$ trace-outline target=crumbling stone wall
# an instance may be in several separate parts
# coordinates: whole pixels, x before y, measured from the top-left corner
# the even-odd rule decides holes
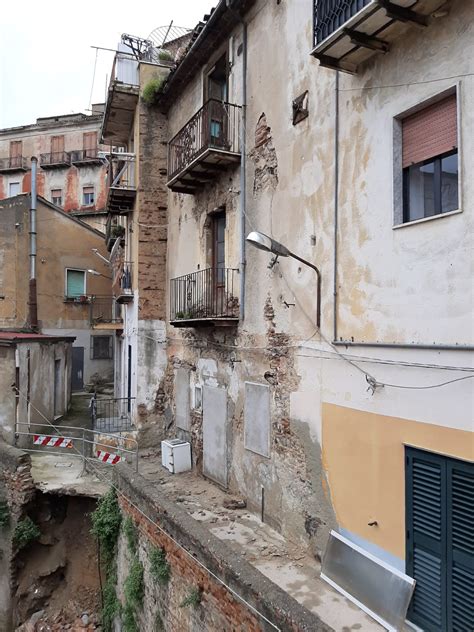
[[[11,629],[12,619],[12,603],[15,580],[14,551],[12,540],[13,530],[16,523],[22,515],[24,508],[32,499],[35,493],[34,483],[31,474],[31,457],[24,452],[6,444],[0,440],[0,505],[2,509],[2,514],[5,518],[0,527],[0,630],[7,632]]]
[[[330,628],[320,621],[318,617],[306,609],[219,540],[177,505],[171,502],[154,486],[125,466],[120,464],[114,471],[115,484],[120,491],[119,497],[123,517],[131,517],[138,532],[138,557],[144,568],[145,591],[142,605],[137,613],[139,628],[145,632],[160,630],[167,632],[190,630],[194,632],[220,632],[230,630],[237,632],[274,632],[276,628],[283,632],[330,632]],[[150,551],[154,547],[164,550],[170,569],[169,582],[162,584],[156,583],[150,572]],[[123,598],[121,592],[130,570],[131,555],[127,549],[127,539],[123,534],[119,537],[117,593]],[[192,591],[199,591],[201,601],[192,605],[182,605]]]

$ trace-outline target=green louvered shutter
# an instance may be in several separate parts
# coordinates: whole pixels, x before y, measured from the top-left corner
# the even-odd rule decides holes
[[[440,632],[446,629],[446,465],[444,457],[407,448],[407,487],[406,491],[407,511],[407,574],[416,580],[414,595],[409,610],[408,618],[427,632]]]
[[[447,499],[448,505],[448,566],[447,570],[448,584],[448,632],[457,632],[474,631],[474,464],[450,460],[447,465],[448,479]]]
[[[79,296],[84,295],[84,280],[85,274],[83,271],[71,270],[67,270],[67,297],[75,297]]]

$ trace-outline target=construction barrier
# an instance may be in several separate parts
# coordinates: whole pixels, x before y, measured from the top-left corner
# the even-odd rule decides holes
[[[72,440],[61,437],[56,436],[34,435],[34,445],[40,445],[46,447],[72,448],[73,444]]]
[[[106,463],[109,464],[115,465],[116,464],[121,460],[121,456],[117,455],[118,454],[111,453],[104,451],[99,450],[96,454],[97,458],[101,461]]]

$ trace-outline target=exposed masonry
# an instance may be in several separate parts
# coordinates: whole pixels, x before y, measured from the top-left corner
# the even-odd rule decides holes
[[[178,506],[165,498],[157,487],[131,471],[127,466],[120,465],[114,471],[115,483],[127,498],[133,498],[134,507],[122,497],[121,504],[123,513],[132,517],[139,530],[139,556],[145,568],[145,582],[146,588],[143,607],[139,615],[139,627],[146,632],[152,632],[159,620],[163,630],[193,630],[197,632],[220,632],[225,629],[237,632],[297,632],[330,632],[331,628],[297,602],[214,536],[207,529]],[[170,582],[164,587],[155,585],[149,574],[148,554],[152,546],[163,548],[171,568]],[[119,544],[118,575],[118,585],[122,584],[128,573],[130,558],[126,550],[126,544],[122,537]],[[201,590],[201,603],[194,607],[181,607],[182,601],[195,589]],[[271,625],[261,618],[247,605],[235,597],[226,586],[230,588],[275,625]],[[168,535],[190,552],[191,556],[178,547]],[[223,581],[218,581],[206,569]],[[157,528],[153,523],[158,524],[164,532]]]
[[[266,114],[262,113],[257,123],[255,131],[255,145],[250,153],[250,157],[254,160],[255,167],[253,193],[256,195],[268,189],[274,190],[278,184],[278,165],[276,152],[272,140],[271,128],[267,123]]]

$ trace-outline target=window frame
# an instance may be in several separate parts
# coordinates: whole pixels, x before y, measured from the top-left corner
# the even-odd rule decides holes
[[[20,181],[12,181],[8,182],[8,197],[14,197],[21,194],[22,190],[22,182]],[[10,189],[12,185],[17,185],[18,187],[18,192],[13,194],[12,194]]]
[[[459,210],[459,152],[457,148],[453,151],[443,153],[421,162],[404,168],[402,173],[403,185],[403,224],[432,218]],[[434,204],[435,210],[433,214],[414,219],[409,219],[410,206],[409,204],[410,186],[409,171],[410,167],[424,166],[434,162],[433,179]],[[442,172],[441,168],[443,159],[454,155],[457,155],[458,204],[456,209],[451,209],[448,211],[442,211]]]
[[[462,180],[463,155],[462,150],[461,117],[461,82],[456,82],[440,92],[435,92],[421,100],[417,99],[410,107],[394,115],[393,120],[392,153],[393,181],[393,188],[392,229],[397,229],[447,217],[451,215],[461,213],[463,208],[462,191],[463,191]],[[456,95],[457,125],[458,178],[458,208],[451,211],[436,214],[413,220],[405,221],[404,194],[404,170],[402,166],[402,121],[409,116],[452,95]]]
[[[57,206],[62,207],[63,200],[62,193],[62,189],[51,189],[50,192],[51,202]],[[54,193],[55,191],[59,191],[60,193],[60,200],[61,200],[59,204],[55,202],[54,201],[54,197],[58,197],[53,195],[53,191]]]
[[[113,359],[113,335],[105,335],[101,334],[99,335],[91,335],[90,340],[90,360],[108,360]],[[95,348],[94,344],[97,339],[108,339],[108,352],[107,356],[101,357],[97,357]]]
[[[92,207],[96,204],[95,197],[96,199],[95,192],[95,186],[93,185],[84,185],[82,188],[82,206],[88,207]],[[93,201],[90,203],[86,203],[85,200],[85,195],[86,195],[84,191],[86,189],[92,189],[93,191],[92,190]],[[90,193],[86,194],[90,196]]]
[[[87,271],[83,269],[69,267],[65,267],[65,298],[69,300],[73,300],[78,298],[81,296],[87,296]],[[73,296],[68,294],[68,272],[82,272],[84,276],[84,290],[83,294]]]

